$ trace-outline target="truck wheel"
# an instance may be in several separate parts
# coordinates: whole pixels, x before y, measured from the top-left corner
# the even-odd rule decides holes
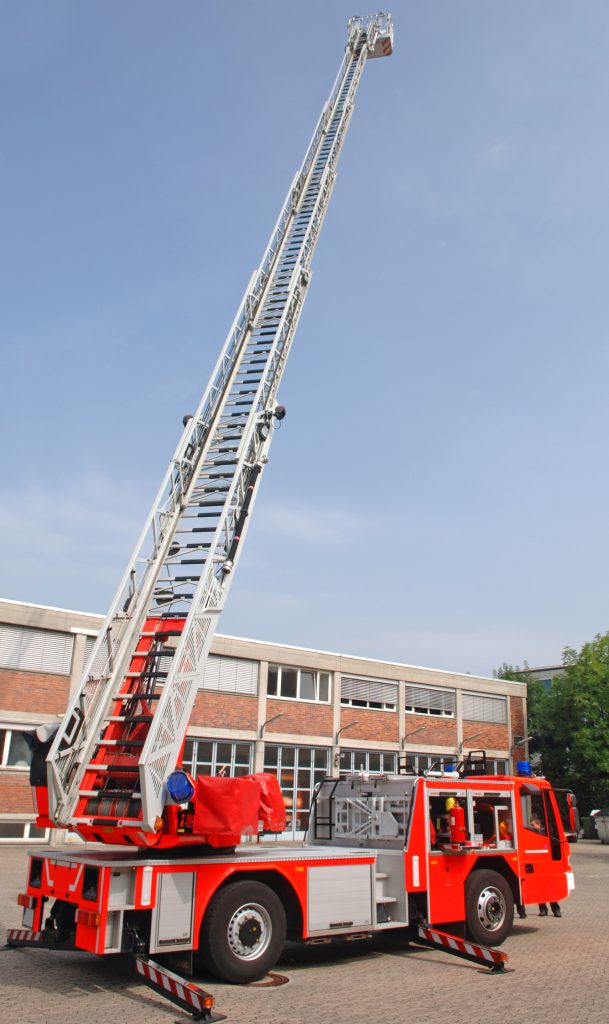
[[[200,934],[199,956],[206,968],[222,980],[233,984],[247,983],[261,978],[273,967],[282,951],[286,934],[286,917],[282,903],[274,891],[260,882],[245,880],[235,882],[218,891],[212,898],[205,913]]]
[[[466,926],[469,937],[474,941],[482,944],[499,945],[505,940],[513,925],[514,909],[514,900],[510,886],[503,876],[491,870],[479,870],[472,873],[467,880],[465,893],[466,899]]]

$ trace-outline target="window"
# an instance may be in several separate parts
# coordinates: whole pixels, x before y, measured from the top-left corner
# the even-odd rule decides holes
[[[2,624],[0,628],[0,666],[17,670],[69,675],[70,673],[74,639],[71,634]]]
[[[11,728],[0,727],[0,767],[5,768],[7,767],[28,770],[31,762],[32,753],[26,741],[24,732],[17,729]]]
[[[492,723],[505,724],[507,720],[507,702],[505,697],[499,697],[469,693],[463,693],[463,719]]]
[[[185,742],[182,767],[194,776],[201,775],[224,775],[228,777],[234,777],[248,774],[252,771],[253,749],[253,744],[248,742],[198,739],[189,736]]]
[[[290,747],[269,744],[265,748],[264,770],[277,775],[286,807],[286,829],[295,836],[307,829],[312,794],[316,784],[328,776],[329,752],[327,748]]]
[[[406,711],[410,713],[444,717],[455,717],[455,691],[447,688],[434,688],[406,683]]]
[[[97,640],[97,635],[87,635],[85,639],[84,662],[85,667],[88,663],[90,658],[95,644]]]
[[[315,702],[328,703],[330,699],[330,674],[325,672],[274,665],[268,665],[268,695],[290,699]]]
[[[408,773],[423,774],[428,771],[437,771],[454,770],[457,762],[457,754],[441,754],[427,753],[407,752],[400,757],[401,766],[400,770]]]
[[[341,704],[354,707],[395,711],[397,707],[398,684],[391,682],[366,678],[343,676],[341,680]]]
[[[38,840],[47,842],[49,838],[49,830],[38,828],[33,820],[27,821],[20,821],[0,819],[0,843],[5,842],[25,841]]]
[[[514,831],[511,796],[506,793],[482,792],[473,794],[472,804],[474,831],[473,841],[475,845],[506,847],[514,847]]]
[[[255,661],[211,655],[206,662],[202,684],[203,689],[256,696],[258,691],[258,676],[259,664]]]
[[[547,835],[543,796],[539,787],[529,784],[521,787],[521,802],[523,822],[525,828],[537,834],[543,835]]]
[[[340,774],[362,771],[373,774],[396,774],[396,756],[395,752],[362,750],[341,750],[340,755]]]

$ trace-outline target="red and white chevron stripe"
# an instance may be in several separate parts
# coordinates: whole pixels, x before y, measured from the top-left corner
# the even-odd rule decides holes
[[[496,967],[503,967],[507,959],[507,955],[501,951],[469,942],[458,937],[442,932],[420,926],[418,930],[419,937],[427,943],[435,945],[455,954],[468,957],[481,963]]]
[[[10,944],[18,942],[42,942],[44,938],[44,932],[27,929],[7,929],[7,944]]]
[[[155,962],[141,957],[135,957],[135,970],[147,984],[174,1002],[189,1010],[193,1010],[200,1014],[208,1014],[213,1007],[214,1003],[213,997],[197,986]]]

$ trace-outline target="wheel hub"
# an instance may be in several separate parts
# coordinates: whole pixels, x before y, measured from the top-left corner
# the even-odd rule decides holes
[[[254,960],[261,956],[267,949],[272,937],[272,926],[270,917],[265,907],[252,903],[238,908],[231,917],[228,926],[228,939],[230,947],[234,955],[243,960]]]
[[[489,932],[494,932],[500,929],[506,919],[507,909],[505,898],[498,888],[490,886],[482,890],[478,897],[477,906],[477,916],[482,926]]]

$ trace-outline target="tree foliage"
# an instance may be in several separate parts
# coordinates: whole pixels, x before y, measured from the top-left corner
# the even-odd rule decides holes
[[[577,796],[581,813],[586,814],[593,808],[609,805],[609,632],[597,635],[578,652],[569,647],[563,653],[563,674],[554,678],[551,688],[547,689],[527,675],[528,665],[523,669],[504,664],[497,674],[500,678],[526,680],[528,687],[528,711],[531,754],[538,758],[541,770],[555,786],[572,788]]]

